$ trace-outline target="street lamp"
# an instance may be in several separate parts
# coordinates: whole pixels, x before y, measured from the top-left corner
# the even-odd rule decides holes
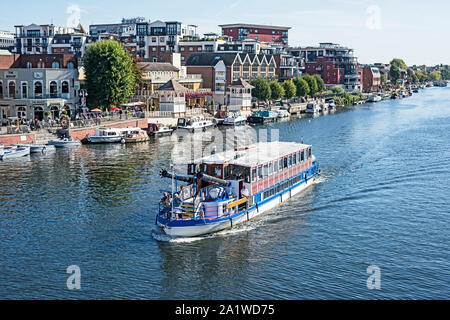
[[[79,93],[79,95],[81,99],[81,106],[84,107],[82,106],[86,107],[86,98],[88,95],[87,91],[85,89],[81,89]]]

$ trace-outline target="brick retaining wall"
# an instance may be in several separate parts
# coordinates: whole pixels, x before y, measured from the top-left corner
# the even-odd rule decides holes
[[[20,134],[16,135],[0,135],[0,144],[7,146],[15,144],[32,144],[36,143],[36,134]]]

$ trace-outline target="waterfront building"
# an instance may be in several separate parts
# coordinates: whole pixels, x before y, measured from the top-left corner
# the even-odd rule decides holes
[[[76,55],[56,54],[51,55],[21,55],[12,65],[9,69],[4,69],[0,70],[0,119],[4,122],[10,117],[14,117],[28,119],[36,119],[40,120],[44,119],[44,114],[47,110],[51,112],[53,118],[58,118],[63,110],[70,112],[74,111],[79,101],[78,93],[79,87]]]
[[[165,84],[158,89],[159,111],[163,112],[167,112],[176,116],[182,116],[186,111],[186,101],[185,96],[189,89],[181,85],[175,80],[170,80]]]
[[[13,51],[14,47],[14,42],[15,44],[14,38],[14,34],[10,32],[6,31],[1,31],[0,29],[0,50],[4,50]]]
[[[19,25],[15,26],[15,53],[22,54],[65,54],[67,53],[74,54],[80,57],[84,54],[86,44],[88,36],[84,28],[80,25],[76,28],[57,27],[52,24],[48,25],[40,25],[32,24],[27,26]]]
[[[242,78],[241,78],[232,83],[228,88],[227,97],[227,101],[226,105],[229,106],[228,111],[240,111],[244,109],[249,109],[252,104],[252,89],[255,88]]]
[[[377,67],[368,65],[362,68],[363,70],[363,74],[362,81],[363,91],[367,93],[374,92],[378,92],[381,88],[381,73],[379,69]]]
[[[258,41],[270,43],[277,43],[288,47],[288,31],[292,28],[286,27],[265,25],[247,24],[238,23],[236,24],[228,24],[218,25],[221,27],[223,36],[228,36],[235,40],[253,39]]]
[[[304,72],[312,75],[317,74],[321,76],[328,88],[336,85],[340,85],[346,90],[352,92],[361,92],[362,88],[361,80],[362,78],[362,69],[359,68],[357,58],[354,56],[353,49],[342,46],[338,44],[330,43],[320,43],[318,47],[305,47],[289,48],[286,50],[298,59],[305,61],[299,65],[304,66]]]
[[[204,53],[200,54],[192,54],[187,62],[187,70],[188,74],[201,74],[203,79],[205,88],[209,88],[214,91],[214,99],[216,103],[223,104],[227,104],[227,98],[228,86],[241,78],[246,81],[250,81],[255,78],[263,78],[267,80],[277,80],[277,65],[273,55],[236,53]]]

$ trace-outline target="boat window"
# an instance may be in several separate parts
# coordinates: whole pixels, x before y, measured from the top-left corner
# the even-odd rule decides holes
[[[262,171],[262,167],[258,167],[258,178],[261,179],[263,178]]]
[[[283,159],[281,159],[277,162],[279,163],[278,167],[278,171],[282,171],[283,169]]]
[[[253,182],[257,180],[257,174],[256,176],[257,171],[255,167],[253,170],[252,168],[252,182]]]
[[[303,163],[304,159],[304,153],[302,150],[301,155],[301,160]]]
[[[297,154],[296,152],[293,156],[293,163],[294,165],[297,164]]]
[[[267,177],[269,173],[268,168],[268,164],[266,164],[265,166],[264,164],[263,176],[266,177]]]
[[[244,171],[244,180],[246,183],[250,183],[250,168],[245,168]]]
[[[309,149],[306,149],[305,152],[305,159],[308,159],[309,157]]]
[[[208,165],[205,164],[201,165],[200,170],[201,172],[206,173],[207,171],[207,166]]]
[[[312,148],[310,148],[309,151],[309,156],[312,157]]]
[[[286,158],[288,157],[284,158],[284,164],[283,168],[287,168],[288,166],[288,158]]]
[[[268,172],[269,176],[273,174],[273,164],[271,161],[268,166]]]
[[[278,161],[274,161],[273,164],[273,171],[274,173],[278,172]]]

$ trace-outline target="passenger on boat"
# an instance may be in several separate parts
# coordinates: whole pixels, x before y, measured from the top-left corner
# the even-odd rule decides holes
[[[241,190],[241,196],[247,198],[250,196],[249,191],[244,185],[243,188]]]
[[[176,207],[180,207],[182,203],[182,202],[179,195],[177,194],[175,194],[174,197],[173,202],[173,206]]]

